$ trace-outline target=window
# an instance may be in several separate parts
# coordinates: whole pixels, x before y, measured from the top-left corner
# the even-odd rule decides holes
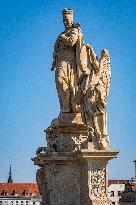
[[[118,196],[121,196],[121,191],[118,191]]]
[[[114,195],[114,191],[111,191],[111,197],[115,196]]]
[[[15,195],[13,196],[18,197],[18,194],[16,190],[15,189],[12,193],[12,195]]]
[[[29,195],[26,191],[25,196],[26,197],[30,196]]]
[[[18,193],[15,193],[15,197],[18,197]]]
[[[25,190],[24,189],[23,194],[26,198],[27,197],[29,196],[29,193]]]

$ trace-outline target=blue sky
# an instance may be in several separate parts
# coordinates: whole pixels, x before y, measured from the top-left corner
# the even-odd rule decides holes
[[[64,8],[72,8],[74,11],[74,16],[75,22],[80,22],[82,30],[84,34],[85,42],[92,45],[97,55],[100,56],[100,52],[102,48],[107,48],[110,54],[111,62],[111,69],[112,73],[110,94],[108,98],[107,113],[108,111],[108,131],[111,142],[111,147],[120,150],[118,158],[110,162],[109,169],[109,177],[113,179],[128,179],[134,176],[134,165],[132,161],[136,159],[136,97],[136,36],[136,0],[80,0],[76,1],[68,0],[20,0],[0,0],[0,9],[0,140],[0,181],[4,182],[7,180],[10,162],[12,163],[13,177],[15,182],[23,181],[30,182],[35,180],[35,176],[36,168],[30,158],[35,156],[35,152],[38,147],[46,145],[45,135],[43,131],[49,126],[53,118],[57,117],[59,113],[59,107],[56,89],[54,79],[54,72],[50,71],[52,60],[52,56],[54,43],[59,33],[63,31],[62,17],[61,12]]]

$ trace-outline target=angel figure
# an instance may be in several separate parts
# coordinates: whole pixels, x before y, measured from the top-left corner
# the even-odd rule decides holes
[[[86,52],[88,56],[88,68],[90,69],[90,73],[88,75],[82,76],[78,83],[80,88],[79,90],[78,97],[77,95],[78,102],[81,106],[81,111],[84,123],[87,125],[90,141],[92,141],[94,150],[95,149],[108,150],[109,148],[109,141],[107,132],[106,107],[106,99],[108,95],[109,91],[110,83],[111,72],[110,71],[110,60],[108,51],[105,49],[102,50],[100,60],[98,61],[92,47],[88,45],[85,45],[86,49]]]

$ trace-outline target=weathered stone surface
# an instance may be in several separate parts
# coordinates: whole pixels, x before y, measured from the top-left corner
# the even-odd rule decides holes
[[[118,151],[110,149],[109,138],[107,132],[106,99],[109,92],[111,72],[110,71],[110,60],[108,51],[105,49],[102,50],[99,61],[92,47],[84,43],[83,35],[78,24],[73,23],[73,11],[70,9],[64,9],[63,14],[63,19],[65,30],[57,38],[54,49],[54,59],[52,67],[53,71],[55,68],[55,77],[61,112],[58,118],[54,119],[49,127],[45,130],[47,143],[47,147],[39,147],[36,152],[36,157],[32,159],[35,165],[40,167],[37,171],[36,177],[43,200],[43,205],[110,205],[111,203],[107,195],[107,177],[108,179],[107,167],[108,161],[116,157]]]
[[[52,124],[51,125],[46,131],[46,138],[48,143],[47,146],[50,150],[58,152],[73,152],[81,150],[82,148],[86,148],[87,149],[89,138],[88,139],[88,134],[87,127],[83,124],[81,116],[81,114],[78,114],[64,113],[60,115],[58,119],[53,120]]]
[[[48,155],[44,153],[38,155],[33,159],[35,164],[41,167],[37,172],[37,182],[40,188],[44,192],[43,199],[43,204],[59,205],[64,204],[71,205],[69,204],[81,205],[102,204],[100,203],[106,204],[110,204],[107,194],[107,164],[109,160],[115,158],[118,152],[116,151],[90,151],[84,150],[86,151],[81,150],[81,152],[72,152],[74,153],[67,152],[61,153],[63,152],[52,152]],[[46,199],[50,199],[48,204]]]
[[[88,135],[92,140],[95,149],[101,149],[105,150],[109,149],[109,138],[107,132],[106,106],[106,99],[109,92],[111,72],[110,71],[110,60],[108,51],[105,49],[102,50],[100,59],[97,58],[92,46],[84,44],[83,35],[78,24],[73,23],[73,11],[70,9],[63,9],[63,20],[65,28],[65,31],[60,34],[57,39],[54,48],[54,59],[52,68],[55,69],[55,76],[56,86],[58,94],[60,105],[61,113],[72,113],[76,115],[77,113],[81,113],[83,122],[87,126],[88,130]]]
[[[93,70],[92,69],[92,73],[88,76],[82,80],[81,88],[83,87],[85,88],[84,93],[84,95],[81,101],[83,119],[88,128],[90,134],[92,138],[92,140],[96,149],[102,149],[106,150],[109,149],[109,139],[107,133],[106,104],[106,98],[109,92],[110,80],[110,63],[108,51],[105,48],[102,52],[100,60],[98,64],[100,66]]]
[[[37,171],[37,182],[43,195],[43,204],[58,205],[64,204],[71,205],[69,204],[82,205],[107,204],[111,204],[107,196],[107,167],[108,161],[116,157],[118,152],[114,150],[107,151],[94,149],[87,145],[91,142],[88,142],[87,129],[82,122],[81,115],[76,116],[76,119],[73,119],[69,114],[66,123],[61,121],[67,117],[63,115],[53,122],[51,126],[46,130],[47,142],[47,148],[38,149],[37,156],[33,159],[34,163],[41,168]]]

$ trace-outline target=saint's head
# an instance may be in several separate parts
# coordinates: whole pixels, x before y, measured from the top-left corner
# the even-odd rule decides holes
[[[63,18],[63,22],[66,29],[71,27],[73,23],[73,10],[71,9],[67,9],[65,8],[62,12]]]

